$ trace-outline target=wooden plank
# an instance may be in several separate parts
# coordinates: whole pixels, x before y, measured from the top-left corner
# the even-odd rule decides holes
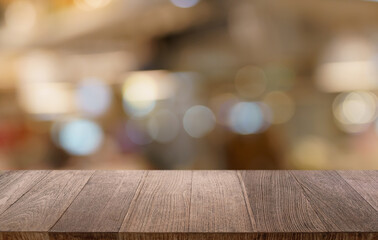
[[[49,237],[49,240],[53,240],[51,239],[58,240],[109,240],[118,239],[118,233],[110,232],[85,232],[79,233],[81,232],[75,232],[71,233],[67,232],[62,233],[56,232],[50,232],[48,233]]]
[[[17,233],[17,231],[30,232],[47,232],[57,221],[79,193],[94,171],[52,171],[28,192],[24,195],[14,204],[3,213],[0,217],[0,231]]]
[[[49,240],[49,238],[47,232],[7,232],[3,233],[0,233],[0,240]]]
[[[302,191],[300,186],[288,172],[284,171],[241,171],[239,172],[248,200],[247,202],[251,208],[251,211],[256,223],[256,232],[324,232],[326,229],[307,200]]]
[[[124,240],[198,240],[376,240],[378,236],[376,233],[151,233],[148,232],[144,233],[124,233]],[[56,235],[56,240],[89,240],[96,239],[107,240],[108,235],[101,233],[73,233],[69,234]],[[13,234],[5,233],[2,239],[0,234],[0,240],[49,240],[45,233],[11,233]]]
[[[378,171],[376,170],[367,171],[359,170],[352,171],[337,171],[341,176],[345,180],[377,211],[378,211]]]
[[[24,194],[28,191],[43,178],[50,172],[48,171],[8,171],[3,173],[0,177],[0,215],[20,198]]]
[[[328,231],[345,232],[378,232],[378,215],[376,210],[372,207],[344,180],[334,171],[291,171],[291,173],[301,185],[306,197],[326,227]]]
[[[376,240],[378,236],[376,233],[282,233],[276,232],[278,233],[129,233],[125,234],[124,240],[182,240]]]
[[[75,200],[56,224],[50,231],[50,235],[51,239],[78,239],[84,236],[94,239],[117,239],[119,229],[129,208],[131,201],[144,174],[144,171],[97,171],[91,178]],[[93,232],[99,232],[104,234],[92,235]],[[75,234],[80,232],[86,234]],[[69,233],[76,233],[70,235]]]
[[[84,239],[105,240],[117,239],[128,240],[250,240],[308,239],[315,240],[378,240],[378,212],[374,207],[376,203],[376,171],[202,171],[99,171],[95,172],[91,171],[37,171],[11,172],[0,174],[0,194],[8,205],[0,216],[0,240],[80,240]],[[45,174],[39,180],[36,176],[38,172]],[[31,181],[35,183],[26,188]]]
[[[193,174],[193,180],[190,215],[190,232],[248,232],[253,230],[253,229],[245,201],[239,179],[237,175],[236,171],[195,171]]]
[[[188,171],[149,171],[135,196],[124,221],[120,229],[120,233],[129,232],[184,232],[188,230],[189,226],[189,219],[190,197],[192,172]],[[124,236],[121,233],[121,238]]]

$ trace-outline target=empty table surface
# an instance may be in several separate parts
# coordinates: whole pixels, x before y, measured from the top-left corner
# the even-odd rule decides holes
[[[0,240],[17,239],[27,240],[52,239],[119,239],[123,240],[174,239],[180,240],[191,239],[332,239],[378,239],[378,171],[0,171]]]

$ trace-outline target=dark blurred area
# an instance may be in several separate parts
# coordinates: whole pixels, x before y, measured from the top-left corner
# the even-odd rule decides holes
[[[357,0],[259,0],[253,1],[207,0],[0,0],[0,169],[340,169],[378,169],[378,130],[377,111],[378,77],[378,2]]]

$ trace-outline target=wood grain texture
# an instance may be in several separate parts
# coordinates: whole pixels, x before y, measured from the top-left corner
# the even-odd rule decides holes
[[[341,176],[345,180],[377,211],[378,211],[378,170],[364,171],[360,170],[360,171],[355,170],[353,171],[337,171]]]
[[[253,231],[252,224],[248,212],[243,193],[236,171],[194,171],[193,176],[190,216],[190,232],[246,232]]]
[[[119,240],[377,240],[377,234],[369,233],[180,233],[127,233]]]
[[[189,226],[189,213],[190,199],[192,172],[188,171],[149,171],[143,180],[143,182],[138,189],[124,221],[120,229],[120,232],[184,232],[188,230]]]
[[[250,207],[256,223],[256,231],[261,232],[324,232],[326,229],[305,197],[300,186],[288,172],[282,171],[239,171],[240,175],[248,197],[248,203]]]
[[[378,240],[378,217],[376,207],[377,195],[377,171],[182,171],[37,171],[14,172],[10,171],[0,174],[0,194],[3,204],[7,205],[0,217],[0,240],[116,240],[252,240],[309,240]]]
[[[91,171],[52,171],[14,204],[3,213],[0,216],[0,231],[7,231],[11,232],[24,231],[38,231],[36,232],[48,231],[56,222],[61,216],[81,190],[86,183],[93,172]]]
[[[50,232],[49,235],[49,239],[52,240],[108,240],[119,239],[118,237],[118,233],[112,232],[102,232],[104,233],[98,232],[75,232],[71,233],[67,232],[63,233],[54,232]]]
[[[50,172],[48,171],[10,171],[6,172],[4,171],[0,176],[0,215],[20,198],[24,194],[28,191],[43,178]]]
[[[125,233],[118,239],[123,240],[377,240],[377,234],[367,233]],[[98,233],[81,233],[61,234],[55,233],[54,239],[61,240],[94,240],[92,239],[108,240],[108,234]],[[45,233],[4,233],[4,239],[0,235],[0,240],[48,240],[49,236]]]
[[[1,234],[0,235],[0,240],[49,240],[49,237],[47,232],[5,232]]]
[[[353,232],[378,232],[378,215],[376,210],[367,203],[365,199],[360,196],[336,171],[291,171],[291,173],[300,184],[308,200],[326,227],[328,231]]]
[[[75,200],[60,219],[50,231],[61,233],[59,234],[50,233],[51,239],[64,239],[64,233],[91,232],[102,232],[110,234],[102,234],[92,235],[92,239],[116,239],[118,231],[123,221],[140,182],[144,174],[144,171],[97,171],[88,182]],[[65,236],[70,239],[75,239],[75,235]]]

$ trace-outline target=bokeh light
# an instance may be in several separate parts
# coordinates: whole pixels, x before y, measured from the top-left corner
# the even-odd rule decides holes
[[[325,49],[319,65],[316,70],[316,83],[320,90],[327,92],[342,92],[360,90],[369,90],[378,88],[378,75],[376,58],[377,52],[376,44],[368,39],[357,35],[343,34],[332,39]]]
[[[301,138],[295,145],[290,158],[291,163],[297,168],[302,169],[325,169],[328,165],[328,161],[331,155],[332,150],[331,145],[324,139],[318,136],[309,135]]]
[[[230,93],[225,93],[214,97],[211,99],[211,103],[212,109],[214,109],[216,115],[216,119],[217,123],[223,126],[228,126],[229,120],[229,113],[231,110],[232,106],[236,104],[238,101],[238,99],[234,94]]]
[[[104,84],[103,82],[93,78],[89,78],[79,83],[76,94],[76,102],[79,109],[85,114],[92,117],[96,117],[103,114],[108,108],[111,102],[112,94],[111,90],[108,85]]]
[[[153,115],[149,120],[148,125],[148,132],[152,139],[153,139],[158,142],[163,143],[167,143],[173,141],[178,134],[179,130],[179,121],[175,114],[170,111],[171,110],[164,109],[160,110]]]
[[[320,90],[327,92],[339,92],[343,91],[364,90],[376,89],[378,86],[377,78],[378,79],[377,63],[372,59],[369,61],[353,61],[337,62],[325,63],[319,66],[316,73],[317,85]]]
[[[57,81],[60,80],[59,66],[59,62],[57,56],[52,53],[52,52],[39,50],[35,50],[24,55],[18,62],[17,68],[18,72],[18,77],[21,84],[39,82]]]
[[[87,11],[96,9],[105,7],[106,6],[112,1],[110,0],[76,0],[74,1],[77,7],[83,10],[85,10]]]
[[[59,136],[59,142],[62,148],[71,154],[81,156],[88,155],[93,153],[100,147],[103,140],[103,132],[100,126],[96,123],[92,121],[83,119],[78,119],[67,122],[61,129]]]
[[[191,136],[195,138],[199,138],[203,137],[214,129],[216,120],[214,115],[212,111],[208,108],[199,104],[188,109],[185,113],[183,120],[183,125],[186,132]]]
[[[54,1],[32,0],[0,0],[0,169],[68,168],[87,169],[114,168],[195,169],[366,168],[378,168],[378,64],[378,16],[374,4],[352,1],[346,5],[341,1],[314,1],[310,4],[293,4],[289,1],[227,1],[173,0],[148,2],[119,0],[68,0]],[[103,141],[95,151],[84,157],[62,147],[60,136],[70,123],[82,120],[89,121],[102,129]],[[334,151],[328,156],[328,150]]]
[[[189,8],[195,6],[197,3],[198,5],[199,0],[170,0],[172,4],[180,8]]]
[[[254,102],[239,102],[233,106],[230,112],[229,119],[229,123],[230,127],[234,132],[245,135],[257,133],[263,130],[265,125],[264,115],[263,111],[258,103]]]
[[[143,146],[148,144],[152,142],[152,140],[148,133],[147,126],[147,124],[143,121],[141,121],[138,119],[133,118],[128,121],[126,125],[126,132],[127,136],[130,140],[132,142],[137,145]]]
[[[237,73],[235,79],[235,87],[239,94],[244,97],[249,98],[256,98],[262,95],[266,89],[267,84],[265,75],[262,69],[259,68],[254,66],[247,66],[245,67],[240,69]]]
[[[5,19],[6,25],[10,31],[11,31],[18,34],[21,33],[27,33],[31,31],[34,26],[36,22],[37,15],[35,7],[32,3],[32,1],[12,1],[10,5],[7,8],[5,12]]]
[[[369,92],[355,91],[356,92],[345,93],[339,94],[334,101],[333,106],[333,111],[334,115],[342,130],[346,132],[353,133],[364,131],[375,118],[376,116],[377,100],[374,94]]]
[[[156,104],[157,96],[158,92],[158,88],[154,80],[153,76],[147,73],[141,72],[137,72],[131,74],[126,80],[123,86],[123,91],[124,107],[126,112],[131,115],[137,117],[141,117],[146,115],[150,113],[154,108]]]
[[[74,111],[73,93],[72,88],[69,83],[61,82],[37,82],[33,84],[25,84],[19,86],[18,99],[21,106],[23,110],[33,115],[41,120],[49,120],[58,116],[64,114],[70,113]]]
[[[286,122],[290,120],[293,116],[295,112],[295,105],[293,100],[287,93],[280,91],[274,91],[269,93],[265,96],[263,101],[269,106],[273,113],[272,124],[281,124]]]

